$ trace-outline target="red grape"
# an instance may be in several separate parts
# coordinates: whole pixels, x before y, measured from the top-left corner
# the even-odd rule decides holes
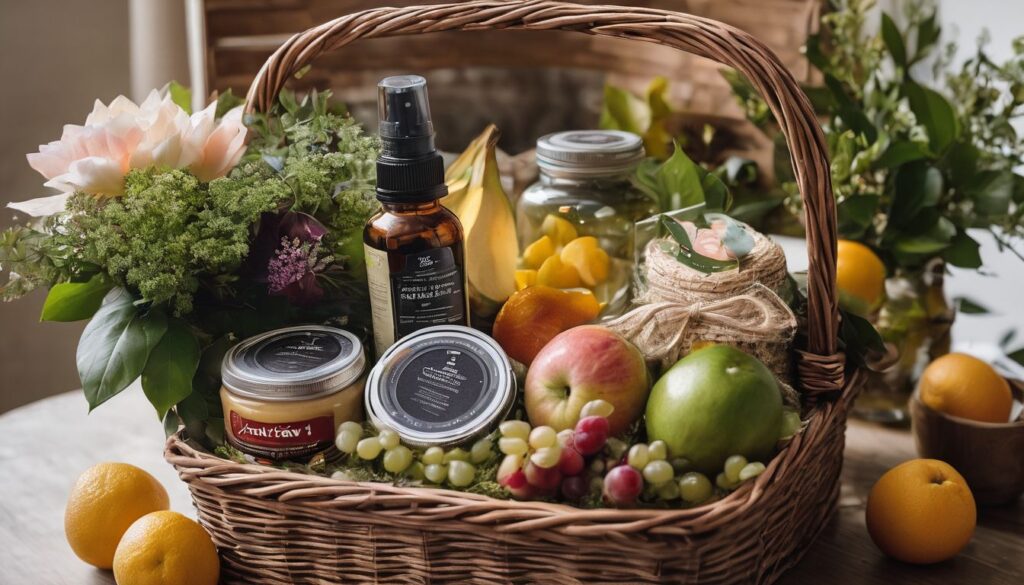
[[[585,462],[583,457],[574,447],[567,447],[562,449],[557,469],[566,477],[579,475],[583,470],[585,466]]]
[[[576,501],[580,500],[587,494],[588,488],[588,482],[586,478],[581,475],[570,477],[566,477],[561,484],[561,493],[564,498],[569,501]]]
[[[634,468],[627,465],[621,465],[614,468],[605,476],[603,492],[604,498],[610,503],[616,506],[629,506],[635,504],[637,498],[640,494],[644,484],[642,474]]]
[[[609,432],[609,423],[607,418],[598,416],[588,416],[579,420],[576,426],[573,441],[576,448],[582,455],[591,455],[596,453],[603,448],[608,438]]]
[[[514,498],[520,500],[528,500],[534,498],[534,488],[527,481],[525,473],[521,470],[516,470],[501,480],[499,483],[508,489]]]
[[[531,461],[527,463],[524,471],[526,479],[531,486],[544,490],[553,490],[557,488],[561,480],[561,474],[558,470],[557,466],[550,468],[544,468],[537,465]]]

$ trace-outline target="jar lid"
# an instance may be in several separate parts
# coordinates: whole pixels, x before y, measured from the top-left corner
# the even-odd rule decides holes
[[[536,154],[537,164],[543,171],[556,175],[562,174],[578,176],[582,175],[595,176],[620,173],[634,168],[644,158],[645,153],[641,137],[629,132],[613,130],[580,130],[554,133],[542,137],[537,141]]]
[[[249,338],[232,347],[222,361],[222,384],[233,394],[259,399],[287,401],[302,400],[332,393],[349,385],[361,376],[365,368],[366,360],[361,341],[351,332],[325,326],[304,325],[275,330]]]
[[[465,443],[487,435],[506,417],[515,400],[515,380],[509,359],[496,341],[481,332],[465,326],[442,325],[422,329],[402,339],[385,352],[368,376],[364,397],[368,419],[379,428],[384,427],[394,430],[406,444],[417,447],[450,446]]]

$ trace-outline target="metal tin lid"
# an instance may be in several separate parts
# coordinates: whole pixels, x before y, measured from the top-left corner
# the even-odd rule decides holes
[[[369,374],[364,395],[367,416],[375,426],[393,429],[407,445],[419,447],[456,445],[485,436],[506,417],[515,400],[515,380],[508,357],[494,339],[467,326],[442,325],[423,329],[403,338],[385,352]]]
[[[361,340],[350,332],[326,326],[303,325],[275,330],[244,340],[229,350],[222,361],[222,381],[225,388],[237,395],[271,401],[291,401],[307,399],[332,393],[348,386],[364,373],[366,359]]]
[[[628,171],[636,166],[645,156],[642,140],[638,135],[629,132],[612,130],[581,130],[555,133],[541,137],[537,142],[536,153],[537,163],[541,170],[551,175],[594,176],[614,174]]]

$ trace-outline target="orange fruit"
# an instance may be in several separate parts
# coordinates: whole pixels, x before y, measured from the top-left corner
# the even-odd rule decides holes
[[[563,263],[574,267],[583,283],[589,287],[593,287],[604,282],[608,278],[610,261],[608,254],[600,247],[597,239],[591,236],[582,236],[574,239],[566,244],[560,253],[560,257]]]
[[[540,350],[553,338],[561,332],[593,320],[598,316],[601,306],[593,294],[585,290],[561,290],[538,284],[524,289],[513,294],[498,313],[493,326],[493,336],[510,357],[528,366]]]
[[[844,308],[861,315],[868,314],[878,307],[884,298],[885,288],[886,269],[879,257],[868,247],[856,241],[839,240],[837,259],[837,285],[840,295],[840,301]]]
[[[549,236],[557,246],[563,246],[579,236],[576,229],[568,220],[549,213],[542,222],[542,232]]]
[[[553,240],[549,236],[545,235],[540,238],[526,247],[522,255],[522,263],[526,268],[533,269],[539,268],[547,259],[555,254],[555,245]]]
[[[113,567],[114,576],[118,585],[216,585],[219,578],[219,558],[215,547],[208,533],[196,522],[176,512],[170,511],[160,511],[148,514],[137,520],[125,533],[116,550]]]
[[[581,286],[581,281],[580,276],[575,267],[569,264],[564,263],[558,255],[553,255],[545,260],[539,269],[537,275],[537,284],[543,285],[555,288],[573,288]]]
[[[116,548],[126,530],[139,518],[153,511],[166,510],[169,506],[168,495],[162,485],[149,473],[132,465],[121,463],[100,463],[85,471],[77,480],[70,493],[65,511],[65,532],[67,540],[75,554],[85,562],[97,567],[107,569],[112,566]]]
[[[937,359],[927,366],[920,379],[918,388],[921,401],[930,408],[950,415],[977,421],[995,423],[1009,423],[1013,399],[1008,382],[987,363],[975,357],[960,353],[950,353]]]
[[[515,271],[514,279],[516,284],[517,291],[537,284],[537,271],[530,269],[519,269]]]
[[[901,561],[918,564],[930,564],[951,558],[966,546],[973,534],[976,522],[976,508],[974,498],[963,477],[951,466],[941,461],[929,459],[915,459],[903,463],[887,471],[872,488],[867,502],[866,523],[870,536],[882,552]]]

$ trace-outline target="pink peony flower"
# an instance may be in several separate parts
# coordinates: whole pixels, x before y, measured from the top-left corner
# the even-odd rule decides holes
[[[708,258],[725,261],[735,259],[734,255],[725,247],[723,240],[727,226],[724,221],[716,220],[711,222],[710,228],[697,228],[696,224],[690,221],[679,221],[686,232],[695,253]]]
[[[219,120],[215,119],[216,103],[190,116],[167,96],[155,90],[139,105],[121,95],[106,105],[97,100],[83,126],[66,125],[60,140],[40,146],[39,152],[27,155],[29,164],[47,179],[46,186],[59,190],[61,194],[8,205],[31,216],[46,216],[63,211],[68,196],[75,191],[100,196],[117,196],[123,194],[125,176],[129,170],[154,167],[187,168],[203,181],[209,181],[227,174],[238,162],[244,153],[247,129],[242,122],[242,106],[231,110]]]

